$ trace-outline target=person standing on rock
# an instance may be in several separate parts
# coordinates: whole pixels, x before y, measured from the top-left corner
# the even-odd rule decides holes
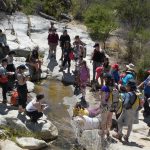
[[[0,30],[0,47],[5,50],[3,51],[6,55],[7,53],[8,55],[9,47],[7,43],[6,35],[3,33],[1,29]]]
[[[124,139],[127,143],[132,130],[132,126],[134,122],[135,119],[138,106],[131,107],[137,102],[135,102],[137,98],[136,90],[137,88],[135,80],[131,79],[132,80],[129,80],[126,86],[126,90],[127,92],[124,98],[123,107],[122,113],[120,115],[118,119],[118,132],[115,136],[115,134],[112,136],[120,140],[121,142],[123,134],[122,132],[124,124],[125,126],[126,124],[128,128],[127,129],[127,133],[124,137]],[[140,105],[139,104],[139,103],[136,104]]]
[[[28,80],[28,76],[27,78],[24,73],[26,69],[26,66],[24,65],[20,65],[17,69],[17,86],[18,98],[19,112],[20,113],[24,112],[26,107],[27,97],[28,90],[27,89],[27,85],[26,81]]]
[[[56,49],[58,44],[59,38],[58,34],[56,33],[56,29],[52,29],[51,32],[50,34],[49,32],[48,38],[49,52],[50,56],[55,58],[56,60]]]
[[[48,106],[46,104],[42,104],[41,100],[42,101],[44,97],[44,95],[42,94],[38,94],[32,101],[27,104],[26,109],[26,115],[30,117],[31,121],[31,122],[36,123],[37,123],[38,119],[42,117],[43,115],[43,110]]]
[[[68,74],[70,72],[71,60],[69,56],[73,49],[72,50],[71,45],[69,41],[67,41],[64,43],[63,54],[63,59],[64,57],[63,61],[62,66],[59,71],[63,71],[63,70],[65,66],[67,62],[68,64]]]
[[[67,41],[71,42],[70,37],[67,33],[67,30],[64,30],[62,35],[60,37],[60,41],[59,39],[60,43],[60,46],[62,50],[62,54],[60,60],[63,60],[63,58],[64,52],[63,54],[64,50],[63,51],[66,40]]]
[[[103,65],[105,57],[106,57],[104,51],[103,52],[101,48],[100,50],[100,46],[99,43],[95,43],[94,48],[95,48],[92,56],[93,66],[93,83],[95,80],[96,68]]]
[[[0,84],[2,88],[2,91],[3,101],[2,101],[5,105],[7,102],[7,96],[6,96],[8,89],[8,75],[14,75],[14,72],[7,72],[6,67],[7,69],[7,65],[8,63],[6,58],[5,58],[3,59],[2,60],[2,66],[0,68]]]
[[[88,67],[87,66],[86,61],[83,60],[81,64],[81,66],[79,70],[79,77],[80,79],[79,84],[82,95],[81,101],[81,105],[86,108],[87,106],[88,108],[88,105],[85,98],[86,94],[86,89],[87,83],[90,79],[90,72]]]
[[[138,87],[139,88],[144,87],[144,98],[145,96],[144,101],[144,113],[143,111],[144,117],[146,117],[150,116],[150,106],[148,100],[150,97],[150,70],[147,71],[148,75],[148,76],[145,81],[141,83]]]

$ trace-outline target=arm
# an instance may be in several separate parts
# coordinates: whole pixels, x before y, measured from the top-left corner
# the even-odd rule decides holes
[[[142,82],[139,86],[138,84],[138,88],[140,88],[144,86],[144,82]]]

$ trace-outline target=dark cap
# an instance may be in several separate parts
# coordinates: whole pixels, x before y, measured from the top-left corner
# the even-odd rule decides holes
[[[28,68],[23,64],[18,67],[18,68],[24,70]]]
[[[96,44],[92,47],[99,47],[99,43],[94,43]]]
[[[44,98],[44,94],[37,94],[36,96],[37,100],[43,99]]]

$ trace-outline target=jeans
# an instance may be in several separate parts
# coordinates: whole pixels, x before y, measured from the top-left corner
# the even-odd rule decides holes
[[[4,83],[0,83],[0,84],[2,88],[2,90],[3,102],[7,101],[7,96],[6,96],[8,89],[8,82]]]

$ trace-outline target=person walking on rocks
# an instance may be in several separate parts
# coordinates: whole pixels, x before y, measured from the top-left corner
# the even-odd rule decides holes
[[[56,33],[56,29],[52,29],[51,31],[53,32],[49,33],[48,38],[49,52],[50,56],[55,58],[56,60],[56,49],[58,44],[59,38],[58,34]]]
[[[144,87],[144,112],[143,113],[145,117],[146,117],[150,116],[150,106],[148,100],[150,97],[150,70],[148,70],[147,73],[149,74],[145,81],[141,83],[138,87],[139,88]]]
[[[87,83],[90,79],[90,75],[89,68],[87,66],[86,61],[82,61],[81,66],[79,70],[79,76],[80,80],[79,83],[80,81],[79,85],[81,90],[82,96],[81,101],[81,105],[86,108],[88,106],[86,100],[85,99],[86,93],[86,89]]]
[[[118,133],[115,135],[112,136],[120,140],[121,142],[123,134],[122,132],[124,124],[125,126],[126,124],[128,128],[127,129],[127,133],[124,137],[124,139],[127,143],[130,136],[132,129],[132,125],[133,125],[136,114],[137,108],[138,106],[131,107],[135,104],[136,98],[137,100],[136,89],[137,89],[135,80],[131,79],[133,80],[129,80],[126,86],[127,93],[126,94],[124,98],[123,107],[122,113],[120,115],[118,119]],[[139,106],[139,103],[138,104]]]
[[[19,113],[21,113],[25,111],[27,99],[27,95],[28,91],[27,89],[27,85],[26,81],[28,80],[28,76],[27,78],[24,73],[26,69],[26,66],[24,65],[20,65],[17,69],[17,82],[18,80],[17,85],[18,99],[19,109]]]
[[[2,101],[5,105],[7,102],[7,96],[6,96],[8,89],[8,75],[14,75],[14,72],[7,72],[6,67],[7,69],[7,65],[8,63],[6,58],[5,58],[3,59],[2,60],[2,66],[0,68],[0,84],[2,88],[2,91],[3,101]]]
[[[101,48],[100,50],[100,46],[99,43],[95,43],[94,48],[95,48],[92,56],[93,66],[93,81],[95,81],[96,68],[103,65],[105,57],[106,57],[104,51],[103,52]]]
[[[42,117],[43,115],[43,111],[47,106],[47,104],[42,104],[42,99],[43,101],[44,95],[42,94],[38,94],[32,101],[27,104],[26,109],[26,115],[30,117],[31,121],[31,122],[36,123],[37,123],[38,119]]]
[[[60,38],[59,42],[60,40],[60,45],[62,52],[62,54],[60,60],[63,60],[63,58],[64,52],[63,54],[64,50],[64,46],[66,41],[67,41],[71,42],[70,37],[67,33],[67,30],[64,30],[62,36],[61,34]]]

